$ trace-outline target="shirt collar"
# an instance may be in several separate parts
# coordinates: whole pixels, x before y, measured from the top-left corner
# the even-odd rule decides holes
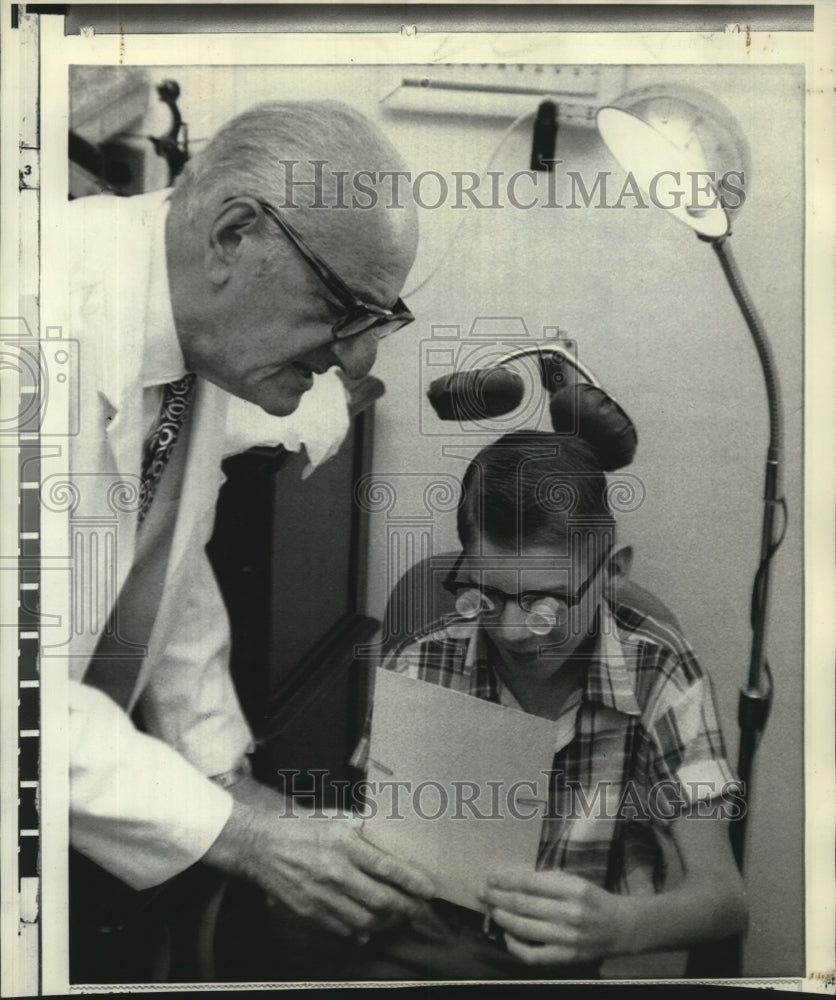
[[[175,326],[171,301],[167,267],[165,229],[170,202],[170,194],[166,194],[153,214],[151,222],[152,228],[148,291],[144,326],[145,332],[141,373],[142,388],[173,382],[185,375],[187,371]]]
[[[599,611],[599,630],[594,654],[587,672],[584,697],[589,700],[597,701],[607,707],[624,714],[639,716],[641,711],[635,697],[635,692],[623,646],[617,631],[617,624],[610,605],[604,600]]]
[[[618,634],[615,618],[609,604],[602,602],[599,617],[599,629],[594,650],[587,671],[583,694],[583,700],[595,701],[609,708],[627,715],[639,716],[641,712],[635,696],[634,687],[623,646]],[[488,688],[495,693],[491,700],[499,700],[500,680],[491,663],[491,651],[482,628],[476,630],[475,640],[468,643],[462,672],[468,677],[471,693],[477,693],[476,688]]]

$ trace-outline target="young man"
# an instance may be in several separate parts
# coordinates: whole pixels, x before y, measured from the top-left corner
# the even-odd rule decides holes
[[[463,552],[444,585],[456,595],[456,612],[396,649],[384,666],[420,679],[554,720],[555,752],[536,869],[528,873],[485,871],[484,903],[499,935],[482,932],[482,915],[435,899],[409,924],[374,937],[356,959],[351,974],[368,979],[584,978],[595,975],[604,957],[683,947],[740,932],[748,917],[743,886],[730,849],[726,819],[740,806],[735,777],[727,761],[709,680],[679,633],[618,602],[608,573],[616,527],[607,502],[607,482],[591,446],[576,438],[550,433],[515,432],[484,448],[466,470],[458,512],[458,530]],[[678,853],[683,874],[677,885],[665,885],[664,842]]]

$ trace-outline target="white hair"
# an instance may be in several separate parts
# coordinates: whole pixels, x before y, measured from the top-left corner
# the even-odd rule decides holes
[[[183,199],[187,215],[192,222],[204,211],[219,206],[225,198],[245,195],[281,206],[287,202],[290,190],[292,204],[309,207],[316,197],[331,196],[337,184],[333,171],[381,171],[406,169],[401,156],[385,136],[368,118],[342,102],[329,101],[275,101],[258,104],[232,119],[217,132],[204,149],[188,162],[176,184],[175,199]],[[321,180],[316,191],[305,181]],[[327,161],[327,165],[316,170],[315,161]],[[294,161],[290,169],[280,161]]]

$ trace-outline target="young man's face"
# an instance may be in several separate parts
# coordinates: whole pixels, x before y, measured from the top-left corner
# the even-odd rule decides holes
[[[554,675],[589,635],[602,597],[606,570],[604,549],[600,540],[571,554],[556,544],[535,544],[523,546],[519,553],[483,538],[481,552],[467,551],[457,578],[482,588],[487,604],[493,604],[493,610],[480,614],[479,621],[507,667],[523,673],[532,680],[543,681]]]

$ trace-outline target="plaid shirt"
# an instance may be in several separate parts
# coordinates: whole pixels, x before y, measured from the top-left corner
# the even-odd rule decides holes
[[[658,890],[665,873],[663,844],[671,822],[687,810],[700,814],[718,810],[732,816],[740,803],[738,781],[727,760],[709,677],[703,673],[690,647],[677,632],[628,607],[602,604],[596,641],[582,683],[572,691],[555,722],[555,744],[548,809],[544,817],[537,864],[537,869],[560,869],[577,874],[610,891],[629,892]],[[493,666],[497,655],[484,630],[448,615],[398,647],[383,664],[385,668],[500,704],[521,708]],[[357,766],[365,766],[369,738],[365,735],[352,760]]]

